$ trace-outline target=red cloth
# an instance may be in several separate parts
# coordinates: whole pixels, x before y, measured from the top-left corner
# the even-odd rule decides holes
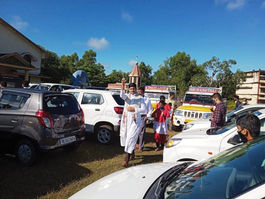
[[[155,132],[154,137],[156,143],[161,143],[162,144],[166,143],[166,141],[167,135],[156,133]]]
[[[166,103],[164,107],[165,110],[166,108],[169,112],[171,110],[171,106],[170,105]],[[156,105],[156,109],[157,109],[161,106],[160,105],[158,102]]]
[[[164,106],[164,110],[160,110],[159,108],[154,111],[152,115],[154,117],[155,121],[160,122],[164,122],[166,121],[166,117],[170,117],[169,110],[167,110]]]

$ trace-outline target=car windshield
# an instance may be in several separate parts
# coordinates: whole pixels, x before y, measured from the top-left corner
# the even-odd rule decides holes
[[[169,95],[168,93],[153,93],[149,92],[151,93],[147,92],[146,91],[145,96],[151,99],[158,99],[159,101],[160,97],[161,96],[163,96],[161,95],[165,96],[165,99],[168,99]]]
[[[51,114],[58,114],[56,115],[63,114],[61,115],[70,114],[75,114],[80,112],[80,108],[77,101],[73,95],[56,95],[46,94],[48,95],[44,95],[43,106],[44,111],[46,111]]]
[[[203,162],[187,168],[180,173],[177,173],[174,178],[170,178],[167,184],[162,189],[163,197],[158,198],[173,199],[186,199],[209,198],[219,199],[236,197],[238,195],[252,188],[265,182],[265,143],[264,138],[258,138],[250,144],[243,144],[223,152],[207,161]],[[158,184],[159,184],[164,176],[164,174],[152,185],[159,188]]]
[[[219,129],[220,128],[212,128],[208,129],[206,133],[209,135],[218,135],[222,134],[231,129],[236,127],[236,123],[234,122],[227,124],[223,127]]]
[[[211,95],[194,94],[186,94],[185,96],[184,103],[194,104],[209,105],[214,105],[214,101],[211,99]]]

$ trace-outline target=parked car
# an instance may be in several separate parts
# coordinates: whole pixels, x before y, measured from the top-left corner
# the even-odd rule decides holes
[[[115,134],[119,136],[119,132],[121,117],[123,112],[124,102],[121,98],[119,93],[106,90],[90,89],[70,89],[63,92],[66,93],[72,93],[77,99],[80,105],[83,110],[85,115],[85,119],[86,131],[89,133],[94,133],[99,143],[108,144],[112,142]]]
[[[53,91],[61,91],[69,89],[72,89],[76,87],[72,85],[63,84],[55,83],[41,83],[37,85],[34,89],[39,89]]]
[[[84,114],[76,99],[71,94],[63,93],[59,93],[47,91],[30,89],[20,89],[0,89],[0,147],[2,151],[15,154],[20,162],[26,165],[32,165],[38,157],[40,151],[55,149],[61,147],[69,150],[72,149],[77,148],[80,142],[85,139],[85,135]]]
[[[230,113],[226,114],[226,121],[227,123],[234,122],[237,118],[242,116],[248,113],[252,113],[256,111],[261,109],[265,109],[265,104],[252,104],[254,105],[249,105],[241,106],[239,109],[231,111]],[[184,125],[183,131],[190,129],[197,129],[210,128],[211,122],[208,120],[195,120],[197,121],[190,122]]]
[[[103,199],[107,198],[124,199],[151,199],[155,198],[160,199],[203,199],[207,198],[214,199],[234,198],[238,199],[261,198],[265,197],[265,142],[264,138],[258,138],[250,143],[237,146],[226,151],[212,158],[205,161],[193,163],[189,162],[179,163],[156,163],[137,166],[121,170],[102,178],[86,187],[69,198],[72,199],[83,199],[87,198],[94,199]]]
[[[218,130],[214,128],[198,129],[193,129],[182,132],[170,138],[164,148],[163,155],[163,162],[169,162],[188,161],[186,160],[192,161],[196,161],[206,159],[223,151],[226,149],[233,147],[236,143],[233,142],[234,136],[238,136],[236,124],[235,123],[231,123]],[[261,124],[260,135],[265,135],[265,109],[261,109],[253,114],[258,116]]]

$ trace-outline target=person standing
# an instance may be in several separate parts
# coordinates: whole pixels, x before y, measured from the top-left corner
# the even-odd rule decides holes
[[[144,96],[144,91],[145,91],[143,87],[139,87],[137,91],[139,95],[143,97],[145,102],[146,108],[145,112],[141,114],[141,128],[138,139],[137,144],[138,142],[138,152],[142,152],[144,147],[144,137],[146,130],[146,122],[147,118],[150,118],[152,113],[153,109],[150,99],[148,97]]]
[[[164,95],[161,95],[160,98],[160,102],[163,101],[165,102],[164,108],[168,110],[170,113],[171,108],[169,104],[166,103],[166,100]],[[160,107],[161,103],[157,103],[156,105],[156,109],[158,109]]]
[[[152,115],[154,118],[154,126],[153,124],[154,132],[155,132],[154,137],[156,145],[155,151],[157,151],[161,149],[163,149],[164,145],[166,142],[166,138],[168,134],[168,120],[167,120],[170,116],[170,114],[168,108],[166,108],[166,104],[165,101],[161,100],[159,103],[159,108],[158,108],[154,111]]]
[[[239,96],[238,95],[234,95],[234,100],[236,105],[235,110],[236,110],[243,105],[241,103],[239,100]]]
[[[173,121],[173,116],[175,111],[177,107],[177,105],[175,97],[175,93],[171,92],[169,98],[166,102],[169,106],[170,104],[171,109],[170,113],[170,117],[169,128],[172,129]]]
[[[145,113],[146,107],[143,97],[137,94],[136,89],[136,84],[134,83],[130,83],[129,86],[129,95],[125,94],[125,78],[123,78],[122,81],[122,89],[120,94],[121,98],[125,101],[124,109],[121,121],[120,132],[120,138],[121,146],[123,146],[126,154],[124,161],[122,162],[122,166],[127,167],[130,160],[134,159],[134,152],[141,127],[141,114]]]
[[[248,105],[247,99],[245,97],[244,99],[243,97],[242,102],[243,107],[244,105]]]
[[[29,81],[28,80],[24,80],[22,83],[22,88],[29,88]]]
[[[0,88],[6,88],[7,86],[7,85],[6,81],[1,81],[0,84]]]
[[[222,127],[225,125],[226,115],[226,108],[223,102],[222,101],[221,95],[219,93],[215,93],[212,95],[212,99],[215,101],[216,105],[215,109],[214,111],[212,107],[211,109],[212,113],[211,122],[211,127],[221,128]]]

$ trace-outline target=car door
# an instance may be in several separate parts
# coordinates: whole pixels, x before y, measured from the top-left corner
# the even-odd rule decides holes
[[[1,93],[0,102],[0,136],[1,146],[5,145],[6,144],[8,140],[12,139],[13,135],[16,133],[20,133],[20,127],[23,120],[24,114],[26,109],[25,108],[25,104],[29,98],[30,96],[29,94],[11,91],[4,91]]]
[[[90,132],[92,132],[94,128],[94,126],[100,119],[103,115],[104,113],[105,101],[102,94],[98,93],[86,92],[84,92],[81,98],[81,108],[83,109],[85,118],[86,130]]]
[[[222,140],[220,147],[220,152],[227,149],[232,147],[240,143],[237,142],[234,142],[234,140],[238,140],[239,139],[237,131],[237,128],[235,124],[235,127],[232,129],[230,131]],[[260,136],[264,136],[265,134],[265,118],[261,118],[263,119],[260,119]]]

